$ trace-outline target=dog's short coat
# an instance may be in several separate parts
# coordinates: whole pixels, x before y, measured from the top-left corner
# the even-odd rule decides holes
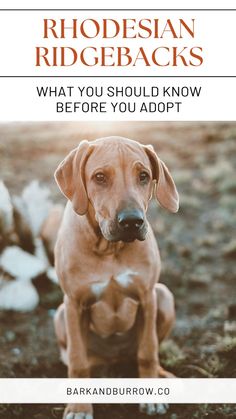
[[[160,275],[160,259],[157,245],[151,228],[146,219],[146,211],[154,189],[155,195],[161,206],[173,212],[178,211],[179,199],[174,182],[166,166],[156,154],[152,146],[145,146],[135,141],[119,137],[108,137],[89,142],[84,140],[65,158],[56,170],[55,177],[59,187],[68,200],[59,232],[55,250],[55,261],[56,269],[64,295],[64,302],[59,308],[55,317],[55,328],[63,360],[68,366],[69,377],[89,377],[91,367],[101,362],[115,361],[123,356],[136,355],[140,377],[169,377],[173,375],[161,368],[158,358],[158,344],[169,333],[175,317],[173,296],[166,286],[157,283]],[[64,414],[65,419],[89,419],[93,417],[91,404],[68,404]],[[158,404],[141,405],[142,410],[149,414],[161,413],[165,412],[165,406]]]

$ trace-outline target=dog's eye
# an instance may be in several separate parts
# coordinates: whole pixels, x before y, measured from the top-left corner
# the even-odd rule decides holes
[[[96,182],[101,184],[106,182],[106,177],[103,173],[99,172],[100,173],[96,173],[94,177],[95,177]]]
[[[147,172],[143,171],[139,173],[139,179],[142,184],[143,182],[143,184],[148,182],[150,178],[149,174]]]

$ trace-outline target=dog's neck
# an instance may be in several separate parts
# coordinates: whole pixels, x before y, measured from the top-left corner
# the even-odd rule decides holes
[[[85,215],[89,226],[93,231],[96,237],[95,244],[92,249],[92,251],[96,254],[100,256],[104,256],[111,255],[118,256],[119,252],[125,247],[125,243],[121,241],[116,242],[112,242],[105,239],[100,229],[95,217],[95,213],[93,208],[91,204],[89,202],[89,206],[87,214]]]
[[[98,255],[104,256],[113,255],[116,257],[117,257],[121,250],[124,248],[125,244],[125,243],[121,241],[115,242],[111,242],[107,240],[106,240],[102,235],[98,240],[93,248],[93,252]]]

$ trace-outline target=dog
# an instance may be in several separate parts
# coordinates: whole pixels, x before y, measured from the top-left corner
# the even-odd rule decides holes
[[[136,141],[120,137],[108,137],[89,142],[84,140],[60,163],[55,173],[55,179],[61,191],[68,200],[55,247],[55,267],[64,296],[64,303],[58,308],[55,318],[55,329],[63,362],[68,366],[68,377],[73,378],[89,377],[92,368],[100,363],[108,363],[130,356],[136,356],[138,366],[139,376],[143,378],[169,377],[174,376],[160,366],[158,355],[159,344],[169,333],[175,319],[174,296],[164,284],[158,284],[161,266],[158,248],[153,232],[146,218],[148,204],[154,193],[161,206],[174,213],[178,211],[179,199],[177,190],[169,170],[150,145],[143,145]],[[64,419],[93,419],[92,404],[70,404],[65,408]],[[140,409],[148,414],[165,413],[166,407],[160,404],[143,404]]]

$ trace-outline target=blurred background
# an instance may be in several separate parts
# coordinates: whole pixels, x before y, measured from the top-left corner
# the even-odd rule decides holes
[[[146,144],[152,144],[160,157],[170,169],[180,195],[180,211],[174,215],[166,212],[153,200],[150,205],[149,217],[158,241],[162,262],[161,282],[166,283],[175,295],[177,318],[175,327],[170,337],[161,347],[161,361],[164,367],[181,377],[236,377],[236,272],[235,268],[236,250],[236,123],[162,123],[143,122],[81,123],[23,123],[0,124],[0,238],[0,377],[66,377],[66,369],[60,361],[53,326],[54,311],[63,299],[53,268],[53,259],[46,242],[41,240],[41,229],[50,213],[60,211],[65,201],[54,181],[53,175],[57,166],[67,153],[83,139],[93,139],[105,136],[116,135],[128,137]],[[164,418],[236,418],[236,405],[172,405]],[[62,416],[63,406],[31,405],[0,405],[0,418],[58,418]],[[95,419],[110,418],[145,418],[133,405],[104,405],[95,406]],[[95,371],[96,376],[137,376],[136,365],[127,362],[127,365],[118,365],[107,370]]]

